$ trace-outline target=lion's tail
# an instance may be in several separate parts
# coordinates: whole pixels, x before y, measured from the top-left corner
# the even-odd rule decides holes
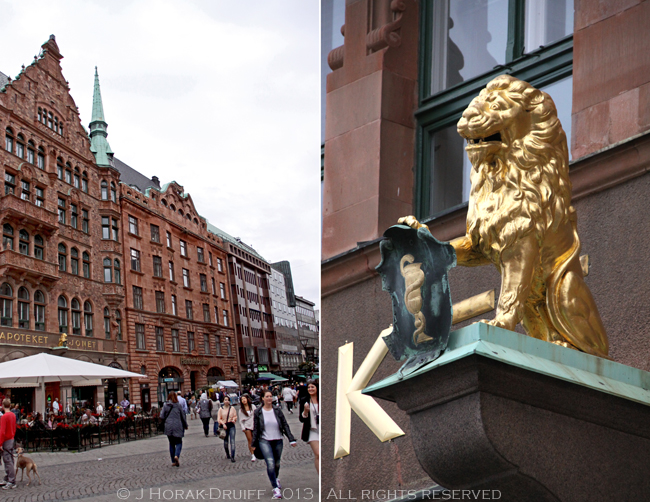
[[[606,334],[592,296],[584,281],[581,273],[577,272],[574,264],[579,263],[579,255],[581,248],[575,220],[572,221],[574,240],[573,246],[557,260],[555,271],[551,275],[547,283],[546,301],[550,320],[557,331],[570,343],[585,352],[597,356],[608,358],[608,344]]]

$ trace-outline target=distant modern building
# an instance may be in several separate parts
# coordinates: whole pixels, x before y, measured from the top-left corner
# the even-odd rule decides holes
[[[296,320],[298,328],[298,333],[299,339],[306,356],[307,360],[318,363],[319,359],[319,326],[316,320],[316,315],[314,309],[315,303],[312,302],[300,296],[296,296]]]
[[[293,293],[293,285],[291,279],[289,261],[272,264],[271,283],[271,294],[273,314],[273,319],[278,341],[278,350],[280,361],[280,366],[283,376],[289,377],[297,373],[299,364],[305,359],[299,336],[295,310],[296,299]],[[290,305],[292,299],[294,307]]]

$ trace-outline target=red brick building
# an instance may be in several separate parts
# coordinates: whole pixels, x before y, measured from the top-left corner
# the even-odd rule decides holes
[[[108,168],[98,168],[91,152],[88,134],[81,125],[79,114],[60,66],[61,55],[53,36],[42,46],[43,52],[12,81],[7,78],[0,79],[0,127],[4,135],[4,148],[0,150],[0,166],[4,185],[0,199],[0,217],[3,229],[3,245],[0,251],[0,301],[2,308],[0,335],[0,360],[5,361],[48,350],[58,344],[60,333],[68,333],[66,357],[127,369],[127,343],[123,325],[124,309],[124,287],[119,284],[108,284],[103,281],[102,258],[109,255],[113,261],[122,261],[120,227],[116,227],[117,241],[102,239],[101,216],[119,217],[118,193],[112,200],[101,201],[100,178],[116,183],[119,174]],[[76,399],[107,401],[121,399],[123,391],[122,382],[111,382],[73,390]],[[31,407],[37,406],[43,398],[35,388],[2,388],[15,401]],[[46,386],[46,396],[72,400],[73,389],[64,383]]]

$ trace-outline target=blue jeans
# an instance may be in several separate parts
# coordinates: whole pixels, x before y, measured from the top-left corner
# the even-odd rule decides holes
[[[227,429],[227,434],[224,440],[224,448],[226,453],[229,458],[235,458],[235,440],[236,428],[234,423],[230,423]],[[230,444],[230,451],[229,448],[229,442]]]
[[[218,434],[218,432],[219,424],[217,420],[214,420],[213,428],[213,432],[216,437]]]
[[[174,461],[174,457],[180,457],[182,446],[182,438],[172,436],[168,436],[170,456],[173,463]]]
[[[259,447],[266,463],[268,476],[273,488],[277,488],[277,477],[279,476],[281,455],[283,450],[283,439],[268,441],[264,439],[259,439]]]

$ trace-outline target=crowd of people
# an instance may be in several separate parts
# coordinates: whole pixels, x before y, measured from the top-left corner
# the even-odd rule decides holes
[[[301,385],[287,385],[283,388],[262,386],[246,388],[242,391],[228,391],[223,387],[218,392],[212,389],[196,394],[189,393],[184,396],[175,392],[170,392],[160,414],[169,443],[169,452],[172,465],[179,468],[183,437],[188,427],[188,419],[201,419],[205,438],[210,436],[210,420],[213,420],[213,434],[223,440],[226,458],[235,463],[235,443],[237,423],[247,438],[249,453],[253,462],[259,459],[265,461],[269,480],[272,486],[274,499],[282,499],[282,487],[279,479],[280,465],[285,435],[293,448],[297,444],[282,409],[282,402],[291,415],[295,406],[302,425],[301,439],[310,445],[314,453],[315,468],[319,471],[319,449],[320,437],[319,418],[320,412],[317,380],[313,380]]]

